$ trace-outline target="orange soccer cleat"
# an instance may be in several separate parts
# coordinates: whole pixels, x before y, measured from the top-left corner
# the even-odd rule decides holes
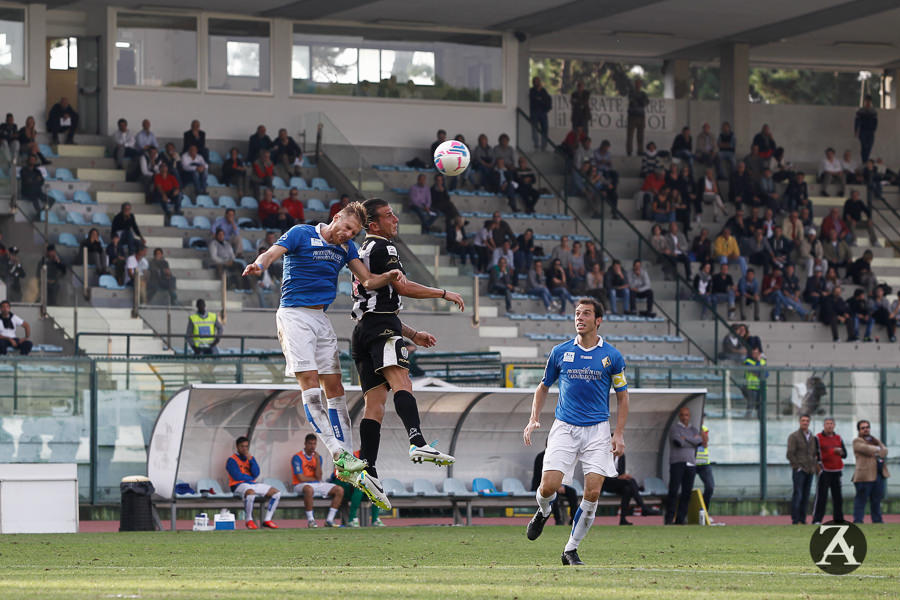
[[[262,524],[264,528],[278,529],[278,526],[273,521],[269,520],[267,521],[263,521]]]
[[[246,521],[246,528],[249,529],[258,529],[258,527],[254,520],[250,520]]]

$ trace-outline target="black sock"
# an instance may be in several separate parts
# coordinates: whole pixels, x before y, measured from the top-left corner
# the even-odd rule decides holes
[[[380,444],[380,437],[381,423],[375,420],[365,418],[360,421],[360,458],[367,461],[369,465],[366,470],[372,477],[377,477],[377,472],[375,468]]]
[[[401,419],[408,433],[410,443],[417,446],[423,446],[427,445],[420,428],[420,420],[415,397],[411,393],[404,390],[399,390],[394,393],[394,403],[396,412]]]

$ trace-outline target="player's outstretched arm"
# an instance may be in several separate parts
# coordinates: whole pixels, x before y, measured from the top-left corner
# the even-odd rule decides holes
[[[428,348],[432,347],[436,344],[436,340],[435,336],[425,331],[418,331],[411,327],[405,324],[402,324],[402,330],[401,335],[407,338],[418,346]]]
[[[287,252],[287,248],[274,243],[267,251],[257,257],[255,262],[248,264],[243,271],[243,276],[254,275],[261,275],[271,264],[279,259]]]
[[[396,284],[401,281],[407,281],[401,270],[395,269],[378,275],[372,274],[363,262],[359,258],[348,261],[348,267],[358,280],[363,287],[367,290],[379,289],[390,283]]]
[[[444,289],[428,287],[407,279],[403,282],[398,282],[394,283],[394,288],[398,294],[409,298],[422,299],[436,298],[443,299],[456,304],[462,313],[465,308],[464,302],[461,296],[457,293]]]
[[[624,430],[627,420],[629,409],[629,395],[627,389],[616,391],[617,405],[617,421],[615,430],[612,439],[613,454],[617,457],[623,455],[625,451],[624,434]]]
[[[549,389],[543,382],[538,384],[534,394],[531,414],[528,423],[525,428],[523,434],[524,444],[530,447],[532,433],[541,426],[539,420],[539,416],[543,408]]]

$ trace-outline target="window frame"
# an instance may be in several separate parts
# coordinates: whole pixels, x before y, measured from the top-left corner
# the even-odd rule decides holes
[[[30,32],[29,28],[30,20],[30,9],[29,5],[25,4],[6,2],[0,1],[0,7],[11,9],[21,9],[23,12],[23,79],[10,79],[4,80],[0,79],[0,85],[7,86],[30,86]]]
[[[203,36],[204,40],[202,60],[205,66],[203,70],[203,92],[209,94],[261,97],[275,97],[275,72],[274,68],[276,43],[275,36],[275,19],[238,15],[232,13],[210,12],[204,12],[202,16],[203,24]],[[268,54],[269,91],[231,90],[210,88],[209,57],[210,42],[209,23],[210,18],[217,19],[239,21],[249,21],[264,22],[268,24],[269,33],[268,38]],[[259,73],[265,72],[261,68]],[[233,76],[237,78],[246,76]]]

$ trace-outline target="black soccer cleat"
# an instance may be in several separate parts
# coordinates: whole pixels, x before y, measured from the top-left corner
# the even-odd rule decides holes
[[[526,532],[527,538],[532,541],[537,539],[541,534],[545,524],[550,517],[550,515],[544,516],[539,508],[528,524]]]
[[[584,565],[577,553],[577,550],[573,550],[569,551],[564,551],[561,556],[562,564],[566,566]]]

